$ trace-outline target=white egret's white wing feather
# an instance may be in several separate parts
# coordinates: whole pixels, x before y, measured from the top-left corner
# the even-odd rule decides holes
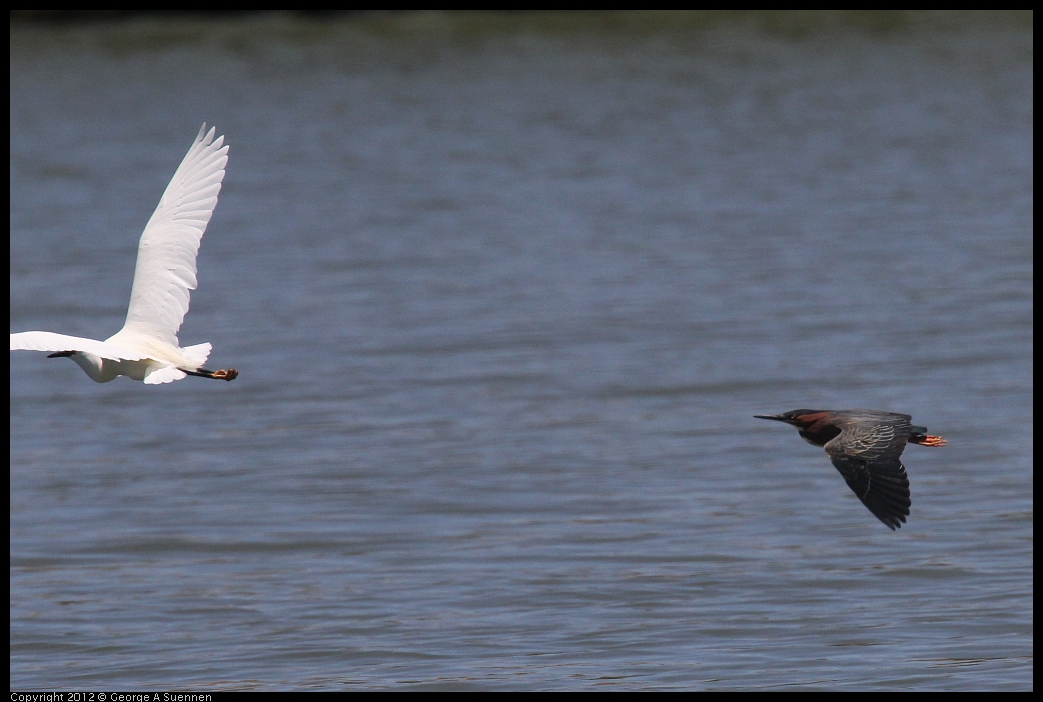
[[[215,207],[225,172],[228,147],[222,146],[224,137],[214,139],[215,129],[206,130],[205,122],[196,139],[166,189],[157,208],[145,228],[140,240],[129,309],[123,331],[148,335],[177,347],[177,332],[189,307],[190,291],[197,287],[196,259],[201,239]]]
[[[50,352],[77,351],[89,353],[104,358],[118,361],[123,360],[140,360],[147,357],[139,352],[132,351],[112,343],[42,331],[30,331],[10,334],[11,350],[29,350]]]
[[[175,367],[169,366],[163,366],[152,371],[145,376],[144,380],[144,384],[162,384],[171,382],[187,377],[184,372]]]

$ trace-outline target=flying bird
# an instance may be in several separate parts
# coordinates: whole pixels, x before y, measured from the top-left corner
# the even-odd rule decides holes
[[[130,302],[125,324],[119,332],[103,341],[40,331],[31,331],[11,334],[11,350],[53,351],[47,358],[66,357],[77,363],[95,382],[108,382],[121,375],[150,384],[168,383],[190,375],[230,381],[237,377],[238,371],[232,368],[214,371],[203,368],[212,347],[207,343],[181,348],[177,334],[189,306],[190,291],[197,287],[196,258],[202,237],[216,204],[227,162],[228,146],[223,146],[224,136],[214,139],[215,129],[207,131],[205,122],[193,144],[172,178],[140,238]]]
[[[907,443],[936,447],[946,446],[945,438],[927,434],[927,428],[911,424],[911,415],[861,409],[835,411],[799,409],[777,415],[755,415],[755,417],[785,422],[797,428],[801,437],[813,445],[822,447],[854,493],[875,516],[892,530],[899,528],[909,514],[911,505],[909,483],[905,468],[900,459]]]

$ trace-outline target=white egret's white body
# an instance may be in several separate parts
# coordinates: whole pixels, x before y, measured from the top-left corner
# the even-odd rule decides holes
[[[205,124],[171,180],[140,239],[130,303],[124,328],[103,342],[48,332],[34,331],[11,334],[11,350],[53,351],[52,356],[69,356],[96,382],[108,382],[121,374],[148,384],[168,383],[192,375],[231,380],[238,376],[235,370],[208,371],[202,368],[211,350],[209,342],[181,349],[176,335],[189,308],[189,291],[197,288],[196,259],[201,239],[215,207],[225,172],[228,146],[222,146],[224,136],[214,139],[215,129],[207,131]]]

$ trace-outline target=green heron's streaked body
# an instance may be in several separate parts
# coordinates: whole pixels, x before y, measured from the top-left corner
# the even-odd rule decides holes
[[[927,427],[913,426],[909,415],[861,409],[835,411],[799,409],[778,415],[755,415],[755,417],[785,422],[798,428],[800,436],[813,445],[822,447],[853,491],[871,512],[892,530],[899,528],[909,514],[911,504],[908,477],[900,458],[908,442],[937,448],[947,443],[942,437],[927,434]]]

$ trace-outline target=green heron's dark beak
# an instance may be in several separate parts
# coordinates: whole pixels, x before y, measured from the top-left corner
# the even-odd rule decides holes
[[[755,418],[759,418],[780,421],[789,423],[790,419],[784,415],[754,415]]]

